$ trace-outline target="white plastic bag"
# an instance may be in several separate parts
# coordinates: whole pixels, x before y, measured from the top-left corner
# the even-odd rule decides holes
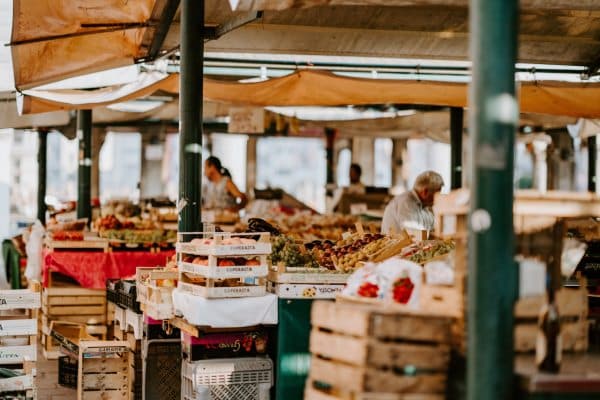
[[[344,295],[383,300],[385,302],[391,302],[404,304],[411,308],[417,309],[419,306],[419,297],[422,280],[422,266],[403,259],[395,257],[378,264],[368,263],[363,267],[357,270],[349,277],[346,287],[343,292]],[[400,286],[405,286],[402,288],[397,288]]]
[[[422,278],[423,270],[421,266],[413,262],[394,257],[383,262],[378,265],[378,274],[380,277],[380,289],[384,295],[384,300],[388,302],[398,303],[407,305],[409,308],[418,309],[420,305],[419,302],[423,276]]]
[[[27,264],[25,272],[25,276],[28,281],[36,280],[37,281],[41,281],[42,269],[42,255],[43,241],[45,230],[39,219],[32,227],[26,247],[27,259]]]
[[[448,259],[444,260],[440,260],[428,262],[424,267],[426,278],[426,283],[429,285],[443,285],[450,286],[454,284],[455,277],[454,276],[454,271]]]
[[[564,277],[571,277],[574,273],[578,265],[584,256],[587,249],[587,244],[572,238],[566,238],[563,243],[563,247],[561,263],[561,272]]]

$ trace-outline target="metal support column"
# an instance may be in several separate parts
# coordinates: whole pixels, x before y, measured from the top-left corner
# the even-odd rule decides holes
[[[91,210],[91,192],[92,142],[92,110],[79,110],[77,113],[77,136],[79,144],[78,190],[77,211],[77,218],[87,218],[90,223],[92,217]]]
[[[336,131],[333,129],[327,128],[325,129],[326,141],[326,181],[327,185],[331,185],[335,183],[335,175],[334,152],[335,141]]]
[[[514,389],[513,368],[514,357],[513,336],[513,308],[518,292],[518,271],[514,259],[513,186],[514,141],[519,115],[518,104],[515,94],[515,66],[517,51],[518,17],[518,0],[470,0],[470,47],[473,73],[469,104],[471,154],[473,154],[469,228],[468,315],[467,399],[472,400],[510,400]]]
[[[596,192],[597,182],[597,173],[598,175],[597,166],[597,136],[593,135],[587,138],[588,150],[588,191],[594,193]]]
[[[463,124],[464,112],[463,108],[455,107],[450,108],[450,133],[451,155],[451,189],[456,189],[462,187],[462,159],[463,151],[462,147],[463,131]]]
[[[204,0],[181,0],[180,55],[180,149],[179,194],[178,204],[179,214],[178,228],[180,232],[197,232],[202,230],[201,215],[202,146],[203,67],[204,51],[203,31],[204,23]]]
[[[38,180],[37,203],[37,218],[44,226],[46,222],[46,216],[47,206],[45,201],[46,193],[47,165],[47,138],[48,132],[44,130],[38,130]]]

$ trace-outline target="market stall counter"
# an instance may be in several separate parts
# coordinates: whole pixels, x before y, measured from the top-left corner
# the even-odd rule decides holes
[[[82,287],[92,289],[105,289],[107,279],[117,279],[135,275],[137,266],[147,266],[164,265],[169,258],[173,256],[174,251],[168,250],[156,253],[136,251],[104,252],[60,251],[53,251],[43,250],[43,281],[44,287],[48,287],[50,272],[57,272],[75,279]]]

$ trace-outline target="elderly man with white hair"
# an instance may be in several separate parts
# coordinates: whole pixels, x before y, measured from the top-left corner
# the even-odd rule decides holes
[[[435,194],[439,192],[444,184],[443,179],[439,174],[433,171],[427,171],[422,173],[417,177],[412,190],[405,192],[391,200],[385,209],[382,224],[382,234],[388,234],[391,232],[400,232],[404,229],[432,231],[434,227],[434,215],[432,209]]]

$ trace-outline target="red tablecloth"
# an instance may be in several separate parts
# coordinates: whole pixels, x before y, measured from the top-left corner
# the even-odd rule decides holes
[[[94,289],[106,288],[106,279],[117,279],[135,275],[136,268],[141,266],[152,267],[165,265],[168,258],[172,257],[174,250],[157,253],[143,252],[139,251],[133,252],[106,252],[63,251],[57,252],[43,251],[43,285],[47,288],[48,280],[48,269],[68,276],[79,282],[82,287]]]

